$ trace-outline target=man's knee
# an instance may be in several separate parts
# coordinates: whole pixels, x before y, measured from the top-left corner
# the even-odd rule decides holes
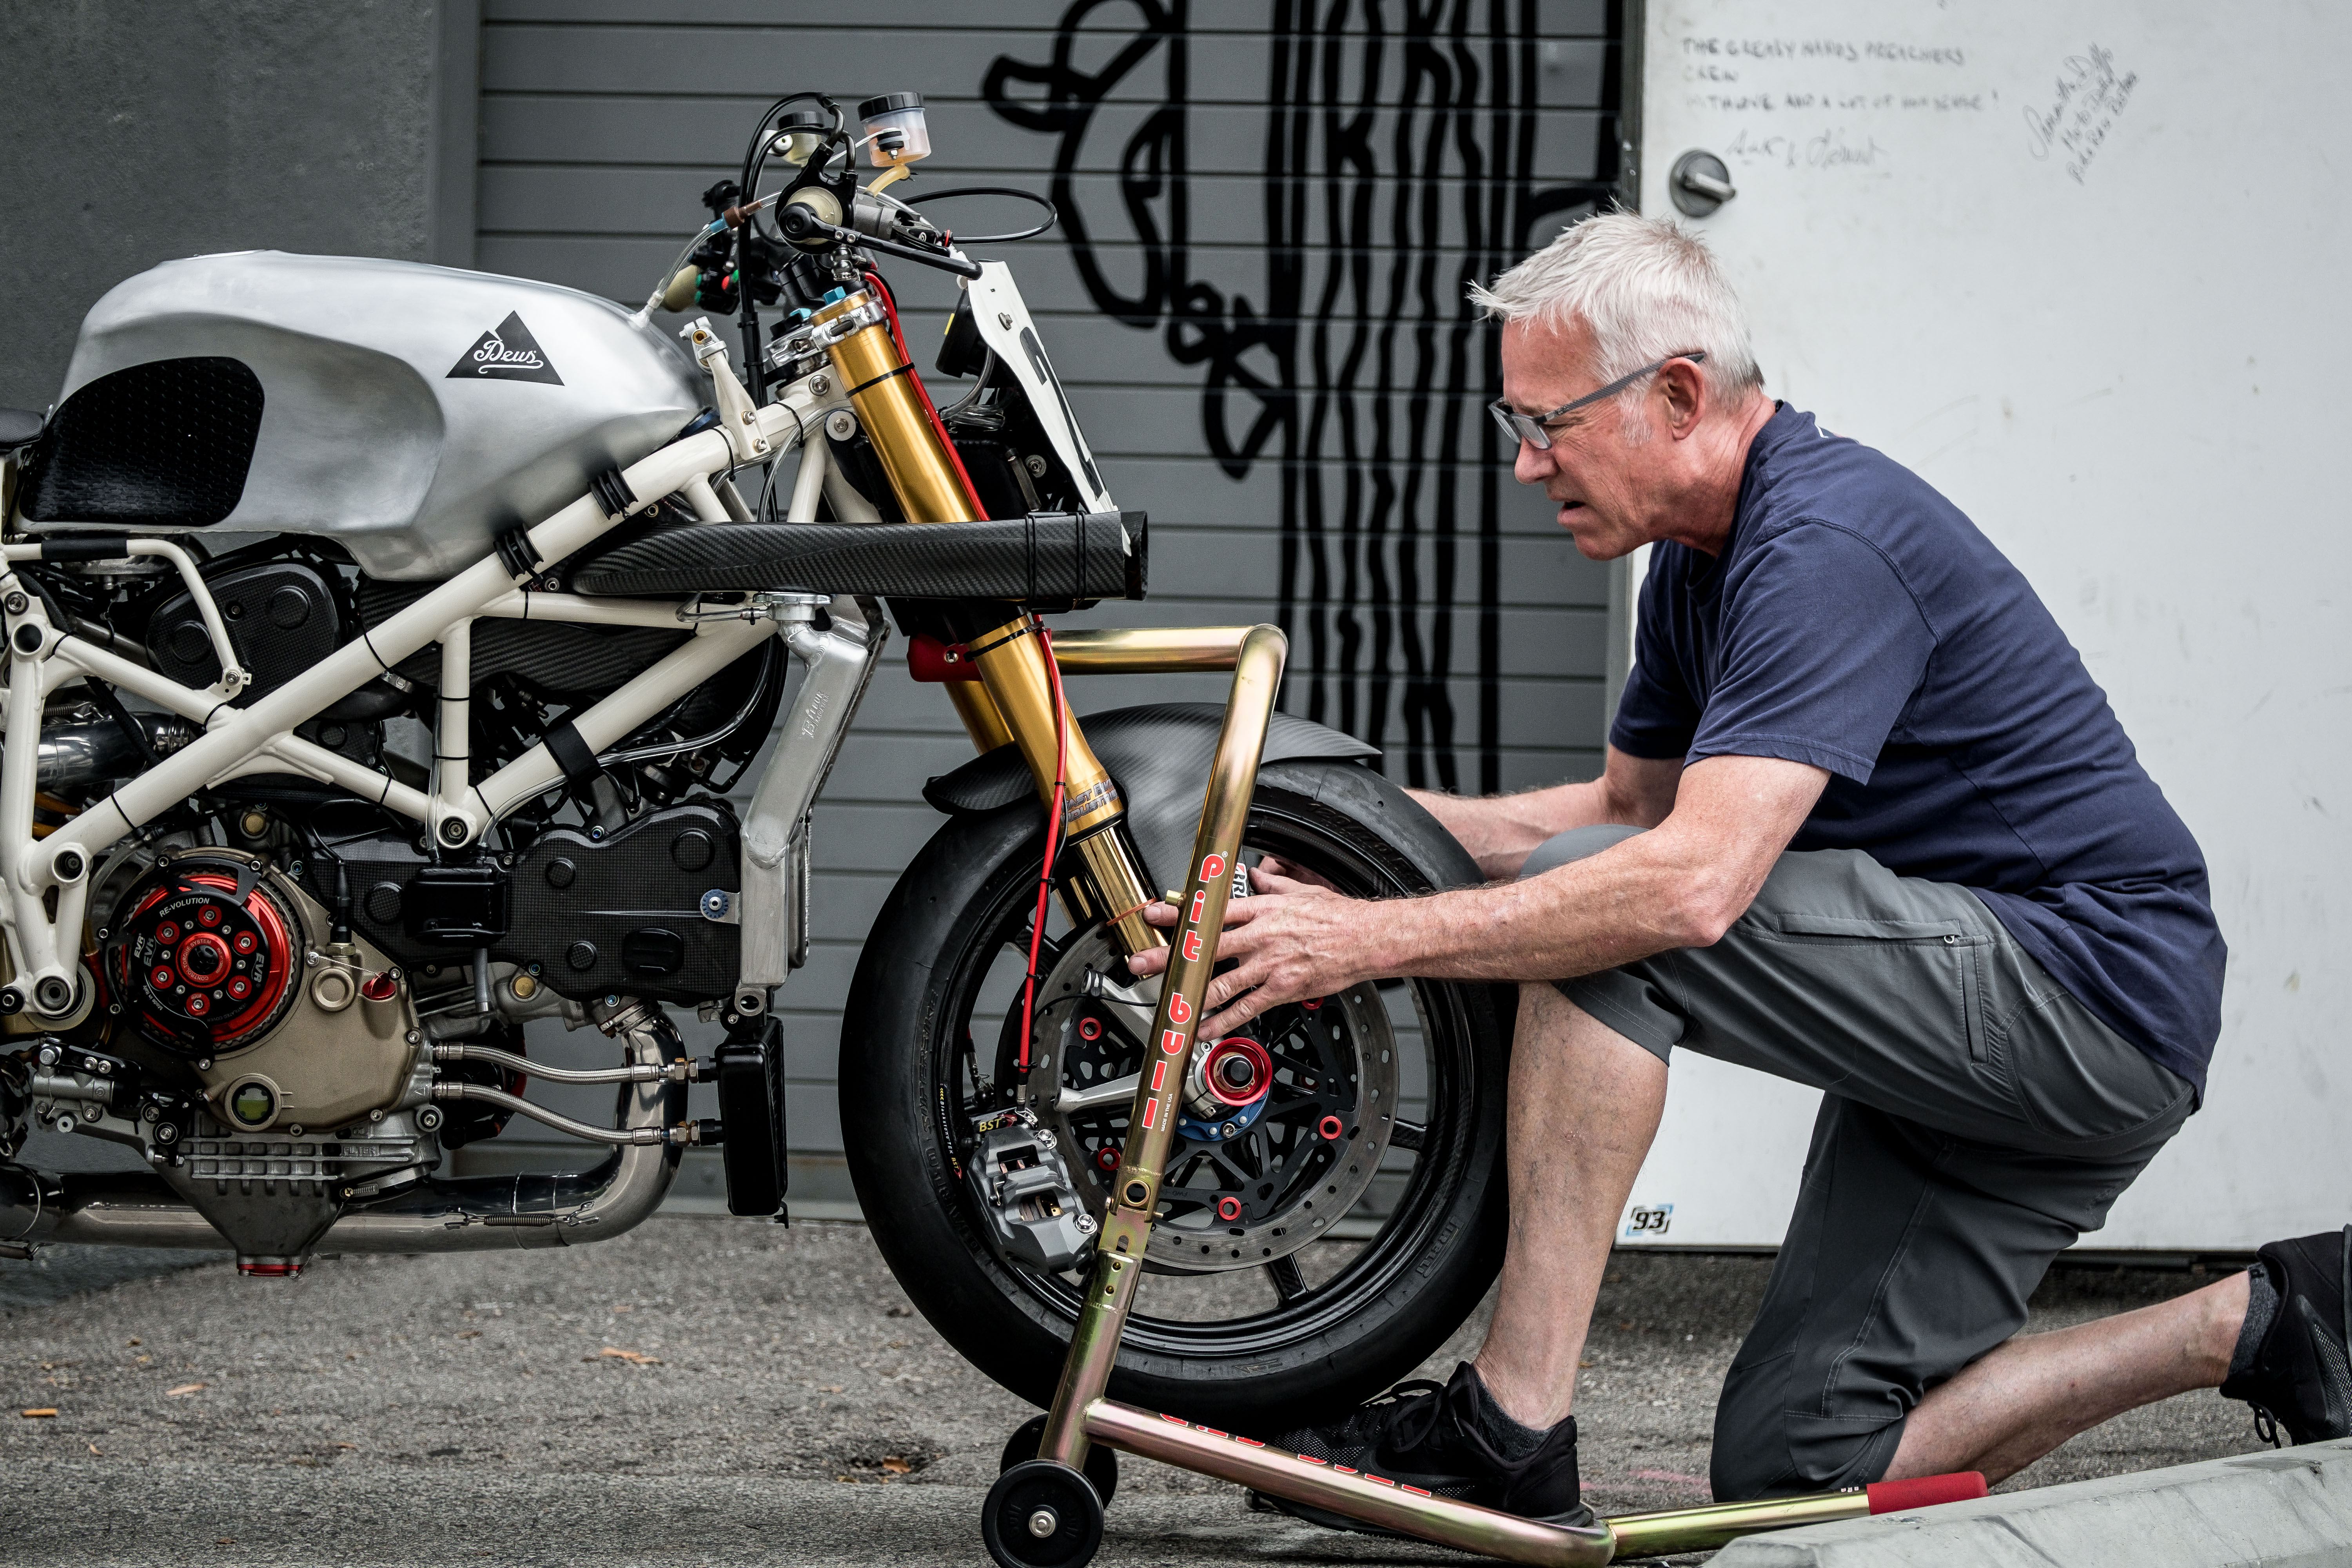
[[[1571,829],[1548,839],[1530,853],[1520,873],[1523,879],[1597,854],[1644,830],[1625,825],[1600,824]]]
[[[1891,1464],[1903,1430],[1903,1407],[1889,1389],[1884,1415],[1827,1416],[1792,1408],[1788,1385],[1790,1356],[1783,1354],[1749,1367],[1736,1363],[1727,1375],[1717,1411],[1709,1476],[1714,1498],[1719,1502],[1840,1489],[1878,1481]]]

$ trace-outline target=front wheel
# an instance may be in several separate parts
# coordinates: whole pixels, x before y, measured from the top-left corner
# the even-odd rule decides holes
[[[1141,1288],[1110,1385],[1112,1396],[1245,1431],[1271,1432],[1322,1418],[1385,1387],[1425,1359],[1474,1309],[1499,1268],[1506,1206],[1500,1160],[1509,1015],[1484,984],[1393,979],[1273,1009],[1249,1026],[1248,1069],[1263,1088],[1244,1105],[1181,1121]],[[913,1302],[961,1353],[1014,1393],[1042,1405],[1052,1397],[1093,1258],[1054,1271],[1008,1257],[962,1177],[977,1123],[1014,1102],[1022,987],[1043,837],[1041,813],[1026,803],[951,820],[899,880],[866,943],[845,1019],[839,1083],[848,1164],[878,1246]],[[1042,948],[1029,1089],[1097,1220],[1125,1140],[1133,1077],[1142,1065],[1156,984],[1137,987],[1102,929],[1051,923]],[[1354,763],[1286,761],[1262,769],[1243,843],[1246,862],[1272,854],[1365,900],[1403,897],[1477,880],[1475,868],[1451,837],[1396,785]]]

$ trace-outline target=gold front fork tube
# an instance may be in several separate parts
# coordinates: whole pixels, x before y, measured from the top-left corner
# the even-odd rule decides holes
[[[1278,627],[1253,626],[1242,641],[1182,895],[1176,944],[1166,973],[1106,1220],[1097,1243],[1097,1261],[1041,1444],[1038,1457],[1079,1468],[1087,1448],[1083,1415],[1107,1386],[1138,1287],[1210,978],[1268,725],[1281,682],[1287,644]]]
[[[1008,620],[970,641],[980,686],[950,685],[950,697],[976,747],[986,752],[1009,740],[1019,744],[1040,798],[1050,808],[1058,763],[1066,752],[1064,832],[1092,887],[1084,901],[1111,923],[1115,939],[1128,957],[1165,941],[1140,919],[1140,908],[1151,896],[1131,842],[1120,826],[1125,810],[1118,790],[1065,703],[1059,710],[1067,742],[1056,746],[1056,707],[1045,649],[1034,621],[1024,617]],[[874,321],[828,346],[829,357],[872,441],[902,512],[910,523],[976,521],[982,514],[926,408],[909,366],[886,325]],[[815,313],[814,325],[871,310],[869,296],[861,290]]]
[[[986,689],[974,681],[946,682],[948,697],[976,752],[984,753],[1012,742],[1014,736]]]

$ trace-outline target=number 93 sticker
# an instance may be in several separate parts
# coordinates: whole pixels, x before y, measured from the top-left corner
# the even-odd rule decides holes
[[[1660,1238],[1667,1235],[1675,1205],[1669,1203],[1646,1205],[1638,1205],[1628,1206],[1621,1238],[1629,1241]]]

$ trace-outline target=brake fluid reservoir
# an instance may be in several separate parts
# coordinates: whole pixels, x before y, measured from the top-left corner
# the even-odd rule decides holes
[[[813,111],[793,110],[780,117],[775,126],[772,152],[794,167],[803,166],[822,142],[827,127],[826,119]]]
[[[866,135],[869,158],[873,167],[886,169],[919,161],[929,154],[931,148],[922,99],[918,93],[903,92],[882,95],[861,101],[857,111]]]

